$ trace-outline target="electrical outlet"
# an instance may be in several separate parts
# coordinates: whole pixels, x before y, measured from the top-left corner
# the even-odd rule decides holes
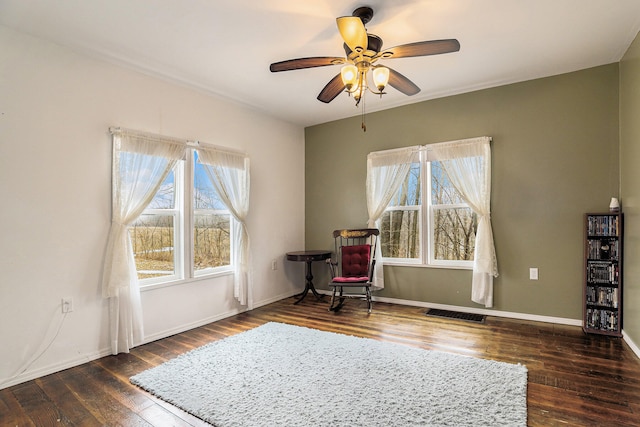
[[[271,265],[271,269],[273,270],[277,270],[277,261],[276,259],[272,259]]]
[[[531,268],[529,269],[530,275],[530,280],[538,280],[538,268]]]
[[[68,313],[73,311],[73,299],[69,297],[65,298],[62,298],[61,303],[61,307],[62,313]]]

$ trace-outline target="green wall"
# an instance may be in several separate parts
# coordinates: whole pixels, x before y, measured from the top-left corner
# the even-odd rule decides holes
[[[621,199],[622,209],[625,215],[624,265],[623,276],[624,281],[623,328],[634,343],[640,343],[640,192],[640,127],[640,38],[636,37],[620,64],[620,139]]]
[[[366,226],[367,216],[365,197],[366,157],[369,152],[412,145],[421,145],[479,136],[492,136],[492,218],[500,276],[494,280],[494,308],[498,310],[575,319],[582,319],[583,213],[590,211],[606,211],[611,197],[619,193],[619,127],[618,106],[619,72],[617,63],[577,72],[413,104],[366,115],[367,133],[361,132],[360,116],[310,127],[305,130],[306,149],[306,245],[308,249],[332,248],[331,230],[338,228]],[[385,289],[376,295],[398,299],[481,308],[471,301],[471,272],[467,270],[387,266],[385,270]],[[324,268],[315,267],[315,282],[321,289],[328,279]],[[529,267],[539,267],[539,281],[529,281]]]

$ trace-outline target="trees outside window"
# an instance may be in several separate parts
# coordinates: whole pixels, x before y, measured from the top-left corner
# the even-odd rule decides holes
[[[477,216],[464,201],[459,192],[454,188],[439,162],[432,160],[429,164],[429,175],[431,179],[430,193],[430,202],[431,246],[431,256],[430,261],[435,264],[441,263],[473,261],[474,257],[475,237],[475,232],[477,228]]]
[[[422,161],[413,163],[405,180],[387,208],[380,221],[382,255],[388,263],[397,263],[471,268],[474,256],[475,234],[477,227],[477,215],[471,210],[451,183],[438,161]]]
[[[421,194],[420,163],[413,163],[405,180],[385,211],[381,219],[380,236],[382,256],[390,258],[410,260],[420,260],[422,251],[421,238],[422,221],[421,206]]]

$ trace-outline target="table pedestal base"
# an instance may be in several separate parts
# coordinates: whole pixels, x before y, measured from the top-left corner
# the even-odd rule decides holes
[[[314,261],[323,261],[328,259],[332,256],[330,251],[312,250],[308,251],[290,252],[286,254],[288,261],[302,261],[306,262],[306,280],[305,287],[302,293],[295,295],[297,299],[294,305],[300,303],[305,298],[309,291],[311,291],[319,301],[325,296],[316,291],[313,284],[312,263]]]
[[[306,296],[309,291],[313,291],[312,292],[318,300],[322,299],[325,295],[319,294],[316,290],[313,284],[312,280],[313,278],[311,266],[313,260],[307,260],[306,263],[307,267],[306,268],[306,279],[305,288],[301,294],[295,295],[296,298],[300,298],[293,305],[297,304],[303,300]]]

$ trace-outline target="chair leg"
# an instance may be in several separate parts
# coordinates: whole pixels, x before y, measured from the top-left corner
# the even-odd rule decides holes
[[[333,311],[334,304],[336,293],[337,288],[335,287],[333,287],[333,290],[331,299],[330,306],[328,310],[329,311]]]
[[[343,287],[341,286],[336,286],[333,291],[331,305],[330,303],[329,311],[333,311],[335,312],[339,311],[342,307],[346,298],[343,297]],[[334,306],[335,296],[336,298],[336,293],[338,290],[339,287],[338,303]]]
[[[371,313],[372,311],[372,299],[370,287],[366,287],[366,298],[368,305],[368,313]]]
[[[339,298],[339,303],[335,310],[336,312],[340,310],[344,304],[344,303],[346,300],[346,299],[343,295],[344,288],[342,287],[340,287]]]

